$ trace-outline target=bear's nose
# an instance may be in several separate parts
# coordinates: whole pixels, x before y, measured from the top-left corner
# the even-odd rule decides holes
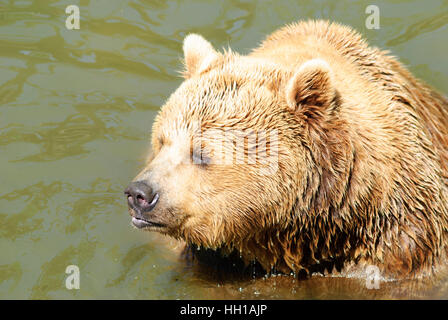
[[[159,198],[159,194],[155,192],[148,184],[143,181],[138,181],[130,183],[124,192],[127,197],[128,203],[129,206],[140,213],[144,212],[148,212],[152,210],[156,205]]]

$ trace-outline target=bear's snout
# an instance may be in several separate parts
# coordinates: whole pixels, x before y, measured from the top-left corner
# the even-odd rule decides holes
[[[142,181],[137,181],[135,182],[131,182],[124,192],[127,198],[129,208],[133,210],[134,213],[132,218],[132,222],[136,227],[140,228],[149,227],[155,224],[145,218],[144,214],[148,213],[154,209],[158,202],[159,198],[159,193],[155,192],[148,184]]]

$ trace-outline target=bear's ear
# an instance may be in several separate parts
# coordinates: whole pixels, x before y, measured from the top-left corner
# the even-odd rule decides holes
[[[185,37],[183,44],[185,70],[183,74],[185,78],[189,78],[194,75],[199,73],[207,68],[211,63],[214,60],[218,57],[218,53],[214,49],[210,43],[201,36],[196,34],[190,34]]]
[[[313,59],[304,63],[289,81],[286,87],[286,98],[288,105],[292,111],[300,111],[312,117],[322,113],[331,106],[336,94],[336,90],[333,86],[332,79],[332,72],[329,65],[324,60],[318,59]]]

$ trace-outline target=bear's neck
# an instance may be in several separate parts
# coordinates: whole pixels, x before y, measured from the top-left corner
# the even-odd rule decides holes
[[[288,215],[295,218],[286,226],[272,226],[270,230],[263,230],[237,244],[231,244],[217,250],[200,250],[196,252],[199,260],[232,268],[243,269],[256,265],[266,272],[293,274],[300,276],[308,276],[315,273],[365,276],[367,267],[372,266],[377,267],[385,278],[410,278],[423,275],[431,275],[446,258],[447,224],[448,189],[446,185],[435,179],[430,181],[424,172],[416,171],[411,175],[403,172],[393,175],[381,175],[370,172],[363,174],[371,179],[354,179],[366,165],[359,160],[355,152],[343,160],[347,167],[339,166],[336,171],[337,164],[326,166],[333,170],[313,171],[308,178],[308,189],[298,196],[293,211]],[[404,176],[411,176],[415,179],[401,180]]]

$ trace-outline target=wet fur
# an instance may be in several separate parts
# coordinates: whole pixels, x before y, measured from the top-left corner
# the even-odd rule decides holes
[[[386,52],[368,46],[357,33],[347,27],[322,21],[310,21],[289,25],[272,34],[257,48],[245,57],[229,51],[220,54],[207,44],[183,46],[186,53],[185,83],[169,100],[158,116],[153,128],[153,147],[156,155],[180,126],[188,132],[190,124],[201,117],[204,128],[222,127],[276,129],[280,130],[278,175],[266,180],[247,168],[213,168],[188,176],[209,187],[194,191],[188,179],[179,178],[185,192],[172,193],[176,203],[162,203],[168,213],[177,219],[172,228],[164,232],[193,246],[203,248],[209,255],[234,256],[248,264],[253,260],[266,271],[275,270],[288,274],[337,273],[345,275],[361,275],[367,265],[377,265],[386,278],[412,278],[431,275],[445,264],[447,247],[448,209],[448,101],[439,94],[413,77],[397,60]],[[322,64],[303,69],[305,62],[320,58],[328,64],[330,71]],[[150,164],[139,177],[146,178],[145,172],[154,170],[155,164]],[[237,100],[238,109],[227,106]],[[206,260],[207,253],[198,257]],[[246,188],[243,181],[251,181]]]

